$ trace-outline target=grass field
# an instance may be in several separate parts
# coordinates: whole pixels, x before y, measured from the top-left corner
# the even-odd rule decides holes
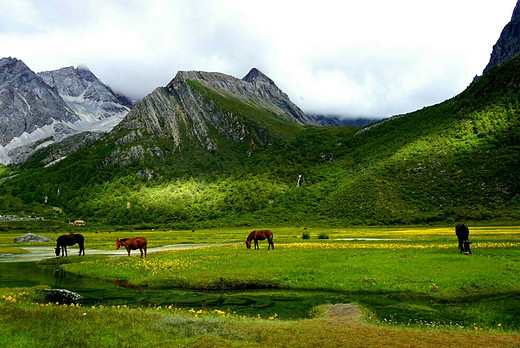
[[[459,255],[454,227],[358,228],[339,229],[323,228],[272,228],[276,250],[267,251],[267,242],[260,242],[260,250],[247,250],[243,244],[151,253],[143,261],[136,256],[115,258],[88,255],[89,248],[114,249],[116,238],[146,236],[150,247],[180,243],[227,242],[243,242],[250,229],[164,231],[84,231],[87,256],[45,260],[47,264],[59,265],[67,271],[93,277],[109,279],[125,279],[129,284],[148,289],[186,288],[213,291],[285,291],[319,291],[331,293],[331,298],[348,298],[363,311],[355,316],[330,315],[325,305],[311,310],[307,319],[289,320],[290,310],[258,316],[211,308],[177,309],[164,306],[160,308],[129,308],[123,304],[118,308],[73,308],[57,305],[45,305],[35,289],[1,289],[0,313],[4,319],[0,325],[0,336],[17,345],[27,345],[40,339],[51,345],[75,345],[67,335],[76,330],[87,335],[86,345],[130,344],[130,340],[119,333],[124,327],[143,338],[144,346],[163,344],[203,346],[227,345],[244,346],[312,346],[320,344],[331,346],[397,345],[408,346],[471,345],[520,346],[520,227],[470,227],[473,256]],[[1,232],[0,248],[14,247],[13,233]],[[59,327],[61,321],[67,321],[67,329],[62,332]],[[54,238],[59,234],[44,232],[40,234]],[[25,329],[19,328],[22,320],[28,323]],[[302,239],[302,234],[308,234],[310,239]],[[60,331],[54,337],[50,332]],[[87,334],[87,327],[94,332]]]

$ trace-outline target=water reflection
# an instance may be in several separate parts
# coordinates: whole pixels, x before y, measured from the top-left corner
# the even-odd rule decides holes
[[[138,290],[143,290],[143,289],[135,285],[129,283],[128,280],[121,280],[117,279],[116,278],[115,283],[117,287],[121,287],[129,289]]]

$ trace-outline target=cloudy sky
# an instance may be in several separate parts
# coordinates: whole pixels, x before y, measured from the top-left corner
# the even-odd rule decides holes
[[[415,0],[273,1],[214,0],[128,1],[0,0],[0,57],[15,57],[22,60],[36,72],[74,65],[86,65],[105,83],[135,99],[141,98],[157,87],[166,85],[179,70],[218,71],[241,78],[254,66],[269,76],[307,113],[371,117],[384,117],[411,111],[443,101],[461,92],[487,64],[492,48],[504,26],[509,22],[516,0],[453,0],[419,1]]]

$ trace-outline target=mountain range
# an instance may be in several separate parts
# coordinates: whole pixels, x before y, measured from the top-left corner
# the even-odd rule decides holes
[[[21,61],[15,58],[2,58],[0,64],[0,163],[6,164],[23,162],[36,151],[49,145],[60,141],[74,134],[86,132],[107,132],[120,122],[129,110],[118,98],[111,89],[99,81],[94,74],[84,67],[75,68],[69,67],[53,71],[42,72],[37,74]]]
[[[33,210],[37,212],[64,211],[67,216],[105,224],[162,224],[174,228],[211,227],[225,225],[255,226],[270,224],[399,224],[448,223],[490,220],[504,222],[517,221],[520,216],[520,158],[520,56],[500,60],[460,94],[442,103],[407,114],[385,119],[367,126],[317,127],[320,118],[306,116],[271,79],[254,68],[242,79],[219,73],[180,71],[165,87],[159,87],[135,105],[113,129],[100,137],[87,137],[83,146],[53,165],[43,168],[60,150],[53,144],[39,150],[18,167],[4,168],[2,176],[18,175],[2,182],[0,211]],[[52,82],[52,74],[47,74],[47,85],[63,102],[64,112],[79,118],[84,110],[103,108],[98,104],[81,107],[72,103],[92,95],[97,101],[96,87],[80,94],[72,81],[61,86]],[[514,42],[517,31],[504,29],[498,42]],[[505,45],[496,43],[491,57],[497,57]],[[517,4],[511,23],[520,15]],[[104,106],[114,105],[103,99]]]
[[[344,117],[340,116],[328,115],[308,114],[307,116],[314,121],[316,125],[325,127],[326,126],[349,126],[364,127],[372,123],[379,121],[382,118],[376,118],[354,117]]]

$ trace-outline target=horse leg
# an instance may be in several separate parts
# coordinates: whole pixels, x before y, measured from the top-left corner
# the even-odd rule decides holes
[[[143,248],[141,247],[139,248],[141,256],[140,258],[142,259],[143,257]]]
[[[144,248],[144,254],[146,258],[147,255],[147,246],[145,243]]]
[[[130,258],[130,250],[131,249],[127,248],[128,257]]]
[[[65,256],[68,257],[67,248],[65,244],[62,248],[62,252],[63,250],[65,252]],[[63,257],[63,254],[62,255]]]

